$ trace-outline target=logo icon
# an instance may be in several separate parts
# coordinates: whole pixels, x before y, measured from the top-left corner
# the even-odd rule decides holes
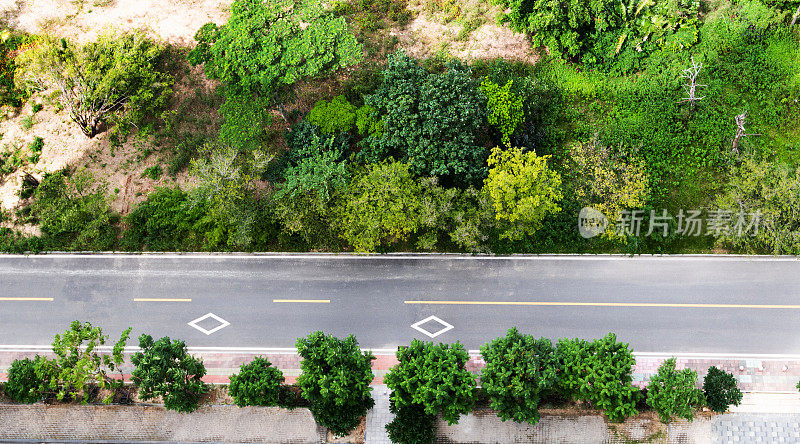
[[[597,210],[591,207],[583,207],[579,213],[578,220],[578,227],[580,235],[584,238],[588,239],[597,236],[605,231],[609,224],[607,217]]]

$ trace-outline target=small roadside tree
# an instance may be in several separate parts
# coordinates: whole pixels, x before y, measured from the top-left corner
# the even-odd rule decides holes
[[[436,345],[430,342],[424,342],[414,339],[408,347],[400,348],[396,354],[399,363],[393,367],[383,380],[392,391],[391,400],[397,410],[420,405],[428,415],[439,415],[451,425],[457,423],[460,415],[468,413],[473,407],[475,400],[473,390],[476,385],[476,379],[465,367],[469,357],[467,352],[461,343]]]
[[[555,349],[548,338],[537,339],[530,335],[520,334],[516,328],[511,328],[505,337],[498,338],[481,347],[481,354],[486,364],[481,373],[481,384],[490,397],[492,407],[503,421],[511,419],[517,422],[525,422],[536,424],[539,420],[538,406],[542,395],[555,386],[557,363],[555,356]]]
[[[59,400],[70,397],[79,397],[84,404],[91,399],[92,394],[89,388],[95,386],[101,389],[114,389],[122,385],[121,373],[118,380],[111,379],[106,372],[106,368],[110,371],[118,370],[124,360],[123,351],[132,328],[123,331],[120,338],[114,345],[110,355],[98,353],[97,347],[104,345],[109,337],[103,333],[101,328],[92,326],[89,322],[83,323],[74,320],[68,329],[62,334],[57,334],[52,345],[53,351],[56,355],[55,364],[57,369],[58,390],[55,397]],[[103,403],[109,403],[113,398],[113,393],[103,399]]]
[[[298,354],[302,357],[301,368],[302,372],[296,383],[302,390],[302,395],[311,405],[310,409],[317,421],[337,435],[345,435],[358,426],[360,420],[375,403],[370,395],[370,385],[374,377],[371,366],[375,356],[369,351],[362,352],[355,337],[351,335],[343,340],[320,332],[315,332],[303,338],[299,338],[296,345]]]
[[[399,444],[433,444],[435,440],[435,422],[436,416],[426,413],[424,407],[420,405],[414,404],[400,408],[397,408],[394,403],[390,403],[390,411],[395,414],[395,418],[385,426],[392,443]]]
[[[548,156],[537,156],[534,151],[525,152],[520,148],[511,148],[504,150],[498,147],[493,149],[488,161],[489,175],[485,180],[483,189],[491,198],[495,211],[496,218],[503,228],[500,237],[512,240],[518,240],[533,233],[541,227],[542,220],[549,214],[557,213],[562,209],[558,205],[562,198],[561,181],[560,175],[547,166]]]
[[[692,407],[704,404],[703,391],[696,387],[697,381],[697,373],[690,369],[676,370],[676,358],[669,358],[659,368],[656,374],[649,380],[646,403],[657,412],[662,422],[667,423],[675,416],[691,421],[694,417]]]
[[[742,392],[738,389],[736,378],[730,373],[723,371],[712,365],[704,379],[703,388],[707,405],[713,411],[717,413],[724,413],[732,405],[737,406],[741,403],[743,396]]]
[[[110,33],[101,36],[95,41],[79,46],[65,39],[44,38],[33,49],[23,52],[18,58],[19,67],[15,80],[19,86],[41,90],[51,89],[57,91],[61,103],[86,136],[91,138],[98,134],[113,113],[124,111],[135,122],[141,121],[147,114],[165,106],[170,95],[173,81],[170,75],[157,69],[157,59],[163,54],[163,49],[139,31],[121,35]]]
[[[199,405],[200,397],[208,391],[207,386],[203,383],[201,378],[206,375],[206,369],[201,360],[190,355],[184,342],[164,337],[155,342],[150,335],[146,334],[139,337],[139,347],[143,350],[133,355],[131,360],[135,367],[131,379],[139,387],[139,397],[143,400],[153,399],[160,396],[163,400],[165,408],[181,412],[191,412],[197,409]]]
[[[557,342],[556,355],[559,365],[558,388],[564,396],[588,402],[605,413],[613,421],[622,421],[627,417],[637,413],[635,407],[641,393],[632,385],[632,368],[635,363],[635,359],[627,343],[617,342],[616,337],[612,332],[605,337],[591,342],[580,339],[562,339]]]
[[[239,373],[230,376],[229,392],[238,407],[251,406],[275,406],[279,404],[280,388],[285,379],[281,371],[272,365],[269,360],[263,357],[257,357],[251,361],[241,366]]]

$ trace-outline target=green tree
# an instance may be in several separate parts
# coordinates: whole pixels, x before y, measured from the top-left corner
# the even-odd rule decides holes
[[[574,193],[579,202],[596,209],[602,213],[612,222],[619,219],[624,209],[639,209],[645,206],[649,198],[649,183],[644,162],[637,158],[634,154],[602,145],[596,140],[585,143],[575,143],[571,146],[570,155],[574,167],[572,176]],[[610,226],[604,234],[609,237],[614,237],[614,228]]]
[[[95,386],[101,389],[114,389],[122,385],[121,378],[117,380],[110,378],[105,370],[114,371],[119,369],[124,360],[123,351],[132,328],[124,330],[119,340],[114,344],[111,354],[100,354],[96,347],[104,345],[108,339],[100,327],[94,327],[89,322],[83,323],[75,320],[64,333],[56,335],[52,344],[53,351],[56,355],[55,364],[58,370],[57,377],[59,389],[55,397],[59,400],[72,397],[80,397],[83,403],[88,402],[91,398],[90,386]],[[113,398],[113,394],[109,394],[102,402],[109,403]]]
[[[483,80],[480,89],[486,96],[488,100],[487,104],[490,111],[487,121],[501,132],[502,142],[505,146],[510,146],[510,137],[524,122],[524,97],[515,94],[511,91],[513,84],[513,79],[508,81],[504,86],[500,86],[487,78]]]
[[[468,413],[473,407],[475,400],[473,390],[476,385],[476,379],[465,367],[469,357],[466,350],[460,343],[436,345],[430,342],[424,342],[414,339],[409,346],[400,348],[396,354],[399,363],[393,367],[383,380],[392,391],[391,399],[397,411],[415,406],[421,406],[427,415],[439,415],[451,425],[457,423],[460,415]]]
[[[143,350],[133,355],[131,360],[135,368],[131,375],[131,379],[139,389],[139,396],[143,401],[161,397],[166,409],[181,412],[191,412],[197,409],[201,398],[208,390],[201,378],[206,375],[206,369],[202,361],[190,355],[184,342],[164,337],[155,342],[150,335],[142,335],[139,339],[139,347]]]
[[[235,147],[210,145],[204,148],[208,159],[193,159],[191,166],[191,172],[198,180],[197,186],[190,191],[190,200],[193,205],[204,205],[214,227],[206,235],[206,244],[213,248],[222,245],[232,248],[243,248],[252,241],[252,229],[257,215],[257,197],[255,193],[255,183],[273,158],[261,151],[255,151],[248,153],[240,153]]]
[[[549,156],[537,156],[534,151],[525,152],[520,148],[511,148],[504,150],[498,147],[493,150],[488,160],[489,174],[484,183],[484,190],[491,198],[497,219],[503,226],[501,237],[516,241],[526,235],[531,235],[541,227],[542,221],[548,214],[556,214],[562,209],[558,205],[562,198],[561,181],[560,175],[546,166]]]
[[[703,388],[707,405],[713,411],[719,413],[724,413],[732,405],[737,406],[741,403],[743,396],[742,392],[738,389],[736,378],[730,373],[723,371],[712,365],[704,379]]]
[[[632,379],[632,368],[635,363],[635,359],[627,343],[619,343],[613,333],[609,333],[606,337],[589,342],[581,339],[562,339],[557,342],[556,353],[559,367],[558,378],[558,389],[564,396],[591,403],[596,408],[600,409],[613,421],[622,421],[627,417],[637,413],[635,407],[640,395],[639,391],[631,385]]]
[[[800,169],[790,167],[784,164],[747,158],[731,174],[730,181],[725,191],[716,197],[716,206],[722,216],[730,216],[730,225],[721,230],[718,237],[720,244],[748,253],[800,254],[800,194]]]
[[[272,365],[269,360],[263,357],[257,357],[248,363],[242,365],[238,374],[234,374],[230,376],[229,392],[237,406],[241,407],[250,406],[275,406],[279,405],[280,388],[285,379],[281,371]]]
[[[356,116],[357,108],[348,102],[344,95],[339,95],[329,101],[321,100],[317,102],[307,116],[307,120],[311,123],[320,127],[323,133],[328,134],[351,131],[354,127],[356,122]]]
[[[202,236],[206,228],[202,222],[206,212],[204,205],[191,205],[187,193],[177,188],[158,188],[147,196],[147,199],[138,204],[124,219],[126,228],[123,234],[122,244],[125,249],[132,250],[165,251],[195,251],[202,247]]]
[[[341,231],[341,236],[360,252],[374,251],[376,247],[407,239],[410,234],[416,232],[421,226],[420,214],[422,210],[420,185],[414,180],[407,164],[397,162],[386,162],[378,164],[368,165],[365,172],[355,177],[348,186],[335,210],[338,226]]]
[[[339,339],[321,332],[314,332],[304,338],[299,338],[296,345],[298,354],[302,357],[301,368],[302,373],[297,380],[297,384],[302,390],[302,396],[311,404],[310,409],[317,421],[337,435],[345,435],[355,428],[374,404],[370,394],[371,386],[374,376],[371,367],[375,356],[369,351],[362,352],[355,337],[351,335],[344,339]]]
[[[166,106],[170,94],[173,81],[170,75],[159,69],[158,62],[164,52],[163,48],[148,38],[141,31],[125,34],[106,33],[95,41],[79,46],[65,39],[43,38],[33,49],[23,52],[18,58],[19,68],[16,75],[17,85],[39,90],[52,89],[58,93],[58,99],[87,137],[95,137],[113,113],[122,112],[133,124],[139,124],[145,117]]]
[[[488,153],[481,139],[486,120],[486,101],[471,73],[469,68],[455,61],[448,64],[446,71],[440,74],[430,73],[415,64],[414,60],[401,51],[389,57],[389,66],[383,73],[384,79],[377,91],[365,98],[366,104],[377,110],[383,122],[382,131],[377,132],[367,140],[359,155],[365,162],[375,163],[391,157],[408,164],[412,173],[418,176],[437,176],[446,184],[455,184],[461,186],[476,185],[487,175],[486,160]]]
[[[536,424],[540,419],[538,408],[541,397],[556,385],[557,362],[555,356],[555,349],[549,339],[545,338],[536,339],[532,336],[520,334],[516,328],[511,328],[505,337],[497,338],[481,347],[481,354],[486,364],[481,373],[481,384],[491,399],[491,406],[503,421],[511,419],[517,422],[525,422]]]
[[[33,193],[33,202],[31,206],[31,214],[38,219],[43,233],[54,242],[56,248],[83,250],[104,250],[110,248],[115,241],[116,234],[112,224],[113,215],[110,208],[110,199],[106,183],[102,181],[98,183],[87,170],[79,170],[71,174],[64,171],[47,174]]]
[[[676,368],[676,358],[669,358],[659,368],[656,374],[649,379],[646,403],[657,412],[662,422],[667,423],[675,416],[691,421],[694,417],[692,407],[704,404],[704,395],[702,390],[696,387],[697,381],[697,372],[687,368],[679,371]]]
[[[8,370],[7,381],[3,387],[3,391],[16,402],[28,404],[37,402],[58,391],[58,370],[54,361],[38,355],[33,360],[29,358],[14,360]]]

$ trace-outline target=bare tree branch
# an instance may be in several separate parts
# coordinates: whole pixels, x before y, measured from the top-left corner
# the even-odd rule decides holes
[[[703,66],[702,63],[699,64],[695,62],[692,55],[691,61],[693,65],[688,68],[683,70],[681,77],[687,79],[687,83],[684,86],[687,96],[678,102],[690,102],[693,107],[696,101],[702,100],[706,96],[698,97],[696,96],[698,87],[705,87],[708,85],[697,84],[697,78]]]

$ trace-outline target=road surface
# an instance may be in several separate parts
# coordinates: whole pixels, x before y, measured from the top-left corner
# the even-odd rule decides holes
[[[472,350],[514,326],[535,336],[596,338],[612,331],[639,353],[800,354],[800,262],[793,258],[691,257],[624,257],[602,256],[480,257],[440,255],[385,256],[311,255],[80,255],[0,256],[0,345],[46,345],[73,320],[90,321],[115,338],[122,329],[132,325],[134,338],[142,333],[183,339],[192,347],[231,347],[290,348],[298,337],[318,329],[341,336],[353,333],[365,349],[390,350],[415,338],[447,342],[459,341]],[[415,328],[411,326],[433,316],[431,320]]]

